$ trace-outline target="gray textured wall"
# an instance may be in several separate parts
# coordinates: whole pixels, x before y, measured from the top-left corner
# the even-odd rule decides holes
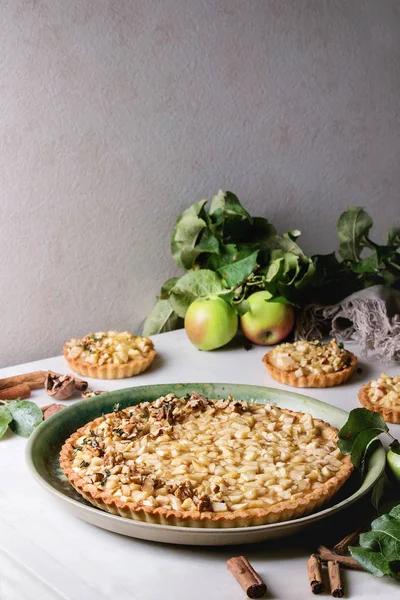
[[[304,248],[309,251],[330,251],[336,246],[335,227],[339,212],[350,204],[361,204],[371,211],[381,240],[387,225],[399,216],[400,152],[399,104],[400,62],[400,2],[396,0],[84,0],[2,0],[0,7],[0,132],[1,228],[0,243],[1,319],[0,364],[5,365],[60,353],[65,338],[108,327],[138,329],[151,306],[162,281],[176,272],[169,251],[170,230],[181,208],[222,188],[234,190],[253,214],[266,215],[280,230],[302,228]]]

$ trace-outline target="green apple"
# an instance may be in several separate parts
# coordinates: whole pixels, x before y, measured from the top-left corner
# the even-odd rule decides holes
[[[227,302],[217,295],[210,295],[205,297],[195,300],[189,307],[186,313],[184,323],[185,329],[190,341],[200,350],[212,350],[225,345],[235,336],[238,328],[238,318],[236,313],[232,307]]]
[[[271,345],[279,343],[286,338],[292,329],[294,324],[294,311],[292,305],[276,302],[270,302],[271,294],[267,291],[261,291],[253,293],[247,300],[249,304],[249,310],[240,318],[241,328],[246,338],[256,344],[263,345]]]

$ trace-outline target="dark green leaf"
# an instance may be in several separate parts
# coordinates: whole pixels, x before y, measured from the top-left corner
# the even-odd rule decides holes
[[[385,482],[385,473],[383,472],[376,482],[372,491],[371,498],[371,502],[376,511],[379,512],[379,504],[384,492]]]
[[[191,268],[195,263],[199,263],[199,257],[204,254],[219,254],[219,242],[217,238],[212,235],[207,236],[209,237],[203,237],[200,243],[195,246],[195,248],[182,251],[182,262],[185,264],[191,264]]]
[[[12,417],[10,412],[6,406],[0,406],[0,439],[5,434],[8,429],[9,425],[12,421]]]
[[[364,408],[358,408],[352,410],[349,415],[348,419],[339,432],[339,437],[338,446],[343,454],[350,454],[354,443],[358,435],[362,432],[369,429],[378,430],[381,432],[388,432],[388,426],[379,413],[374,412]]]
[[[351,265],[352,270],[357,273],[375,273],[379,266],[378,259],[376,251],[375,251],[369,255],[369,256],[359,260],[358,262],[352,262]]]
[[[15,400],[6,405],[12,417],[12,421],[10,423],[10,427],[14,432],[23,437],[29,437],[33,431],[43,420],[43,414],[40,408],[35,403],[24,400]]]
[[[400,454],[400,442],[397,440],[393,440],[389,446],[393,453],[394,452],[396,454]]]
[[[400,577],[391,569],[390,562],[385,559],[381,553],[360,547],[348,547],[351,555],[363,568],[374,576],[381,577],[385,575],[388,575],[400,582]]]
[[[224,244],[220,246],[220,254],[214,254],[209,256],[207,264],[208,268],[217,271],[221,268],[225,266],[241,260],[249,256],[254,253],[254,249],[251,245],[242,244],[240,248],[235,244]]]
[[[271,260],[269,264],[259,271],[265,277],[265,281],[272,282],[276,280],[283,272],[285,265],[283,256]]]
[[[361,250],[366,246],[365,241],[373,224],[372,219],[362,207],[350,206],[348,210],[341,214],[338,221],[339,252],[343,259],[347,260],[356,261],[360,260]]]
[[[174,311],[169,300],[163,300],[159,299],[156,304],[146,319],[143,328],[143,335],[148,336],[160,333],[171,331],[179,328],[183,325],[182,321]]]
[[[295,287],[299,289],[303,288],[311,283],[314,277],[316,270],[315,266],[312,259],[307,259],[307,261],[301,265],[300,272],[297,276],[294,282]]]
[[[253,251],[257,249],[269,250],[276,235],[276,231],[272,224],[266,219],[262,217],[255,217],[251,223],[242,219],[228,219],[224,222],[223,237],[225,243],[232,242],[243,248],[243,244],[249,245]]]
[[[400,504],[391,509],[389,513],[390,516],[399,520],[400,520]]]
[[[196,255],[193,251],[195,246],[199,240],[199,236],[206,226],[206,221],[202,216],[205,212],[204,206],[208,200],[201,200],[191,206],[183,212],[176,222],[172,235],[171,246],[171,252],[174,259],[178,266],[187,269],[192,268]]]
[[[243,259],[220,268],[218,271],[229,287],[235,286],[246,279],[254,270],[257,264],[257,260],[258,250],[249,256]]]
[[[383,430],[379,428],[370,428],[362,431],[355,437],[354,442],[351,449],[351,458],[352,462],[357,468],[361,466],[364,456],[368,450],[370,445],[379,435],[383,433]],[[342,447],[338,444],[338,445],[342,452]]]
[[[380,577],[386,574],[400,582],[400,505],[393,508],[389,513],[381,516],[374,520],[371,524],[371,530],[360,535],[360,547],[349,547],[352,556],[367,570],[376,576]]]
[[[388,245],[398,248],[400,247],[400,227],[396,226],[393,227],[388,231],[387,241]]]
[[[212,199],[210,207],[210,213],[216,221],[217,223],[223,221],[227,215],[237,215],[241,217],[245,217],[251,224],[252,220],[252,217],[244,208],[237,197],[232,192],[226,191],[225,193],[220,190],[218,194]]]
[[[290,232],[282,235],[277,235],[273,240],[271,245],[273,249],[278,249],[283,251],[286,253],[290,253],[297,256],[297,257],[306,258],[306,257],[303,251],[300,247],[295,241],[296,237],[289,235],[294,232]],[[296,234],[300,235],[301,231],[295,230]]]
[[[178,281],[171,291],[170,300],[171,304],[177,315],[183,318],[185,316],[187,309],[192,302],[198,298],[206,296],[210,294],[216,294],[226,289],[226,286],[218,274],[210,270],[204,269],[199,270],[192,270],[182,277]]]
[[[171,290],[179,279],[178,277],[174,277],[169,279],[162,285],[159,298],[162,300],[168,299]]]

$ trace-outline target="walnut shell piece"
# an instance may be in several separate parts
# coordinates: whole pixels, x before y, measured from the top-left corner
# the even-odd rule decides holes
[[[70,398],[73,394],[75,390],[75,379],[70,375],[60,375],[53,372],[49,371],[46,377],[45,384],[45,388],[48,395],[58,400],[66,400]]]
[[[43,419],[46,420],[54,414],[60,411],[65,408],[66,408],[66,406],[62,404],[52,404],[42,408],[43,414]]]

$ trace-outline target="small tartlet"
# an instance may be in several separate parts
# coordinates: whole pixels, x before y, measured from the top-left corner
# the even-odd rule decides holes
[[[63,346],[63,354],[71,370],[83,376],[100,379],[122,379],[137,375],[145,371],[153,362],[156,352],[152,341],[148,337],[134,335],[129,331],[121,332],[110,330],[106,332],[91,333],[83,338],[73,338]]]
[[[400,376],[392,376],[382,373],[377,380],[373,380],[360,388],[358,395],[359,401],[366,408],[380,414],[386,422],[400,424]]]
[[[340,346],[334,338],[327,345],[317,341],[299,341],[292,343],[286,343],[278,345],[271,351],[264,355],[263,361],[269,373],[273,378],[281,383],[295,387],[306,388],[325,388],[339,385],[347,381],[354,372],[357,362],[357,356]]]

